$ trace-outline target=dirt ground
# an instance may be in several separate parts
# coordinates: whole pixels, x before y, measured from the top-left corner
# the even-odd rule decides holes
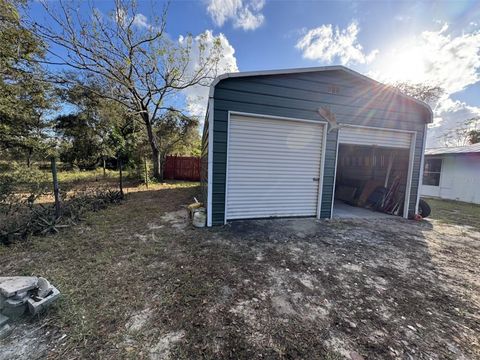
[[[233,222],[227,226],[208,229],[194,229],[188,224],[184,208],[199,191],[198,187],[168,185],[145,191],[130,192],[125,203],[93,214],[77,227],[49,237],[33,239],[30,243],[0,248],[0,267],[2,275],[41,275],[47,277],[63,294],[62,300],[41,317],[17,322],[13,335],[0,343],[0,359],[30,358],[175,359],[207,358],[372,359],[480,359],[480,229],[468,219],[479,220],[480,207],[472,207],[470,217],[462,218],[462,204],[444,207],[428,221],[414,222],[397,218],[365,221],[294,219]]]

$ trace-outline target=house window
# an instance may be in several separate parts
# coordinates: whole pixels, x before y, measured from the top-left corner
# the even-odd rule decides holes
[[[423,185],[435,186],[439,186],[441,169],[442,161],[441,159],[425,159],[425,163],[423,179]]]

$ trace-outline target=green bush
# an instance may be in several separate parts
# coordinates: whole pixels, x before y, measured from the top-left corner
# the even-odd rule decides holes
[[[13,201],[26,200],[32,202],[41,195],[46,193],[49,189],[51,181],[48,173],[35,168],[29,168],[14,162],[10,164],[10,170],[0,172],[0,203],[8,203]]]

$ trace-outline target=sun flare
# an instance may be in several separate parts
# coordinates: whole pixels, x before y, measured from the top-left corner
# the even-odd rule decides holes
[[[397,82],[410,82],[417,83],[425,80],[427,69],[427,60],[423,49],[413,46],[406,46],[404,47],[392,50],[383,62],[381,69],[381,73],[388,77],[390,81]]]

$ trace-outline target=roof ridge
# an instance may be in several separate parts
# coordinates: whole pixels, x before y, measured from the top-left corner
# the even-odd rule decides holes
[[[251,76],[274,75],[301,73],[327,71],[340,70],[363,79],[374,84],[383,86],[386,90],[391,91],[403,97],[412,101],[425,108],[429,112],[430,118],[428,122],[430,124],[433,120],[433,112],[430,106],[426,103],[401,92],[400,90],[392,86],[380,82],[347,67],[342,65],[328,65],[330,66],[294,68],[285,69],[263,70],[257,71],[235,72],[225,73],[220,75],[215,78],[210,86],[209,94],[209,98],[213,98],[215,87],[221,80],[232,77],[246,77]]]

